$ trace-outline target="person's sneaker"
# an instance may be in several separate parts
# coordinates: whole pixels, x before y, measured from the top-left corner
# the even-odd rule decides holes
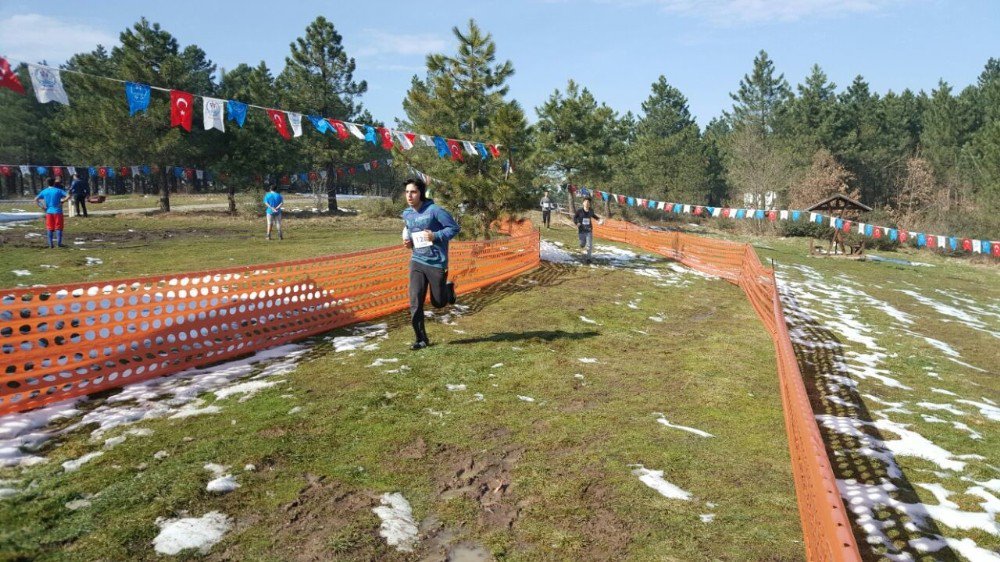
[[[413,351],[417,351],[425,348],[429,345],[428,342],[424,341],[415,341],[409,348]]]
[[[456,291],[454,282],[449,281],[446,284],[448,291],[448,296],[447,300],[450,305],[455,305],[457,298]]]

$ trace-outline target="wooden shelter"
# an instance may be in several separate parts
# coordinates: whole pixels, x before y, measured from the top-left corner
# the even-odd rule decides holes
[[[836,194],[821,201],[806,209],[806,212],[825,212],[838,218],[854,218],[862,212],[870,212],[872,208],[841,194]],[[835,228],[827,255],[837,255],[838,250],[845,255],[855,255],[860,257],[864,255],[864,241],[857,245],[852,246],[849,253],[845,247],[843,235],[841,229]],[[814,250],[811,242],[809,251],[813,254]]]

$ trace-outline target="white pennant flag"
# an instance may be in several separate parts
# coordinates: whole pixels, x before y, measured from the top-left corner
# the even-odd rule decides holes
[[[225,132],[224,119],[224,109],[225,101],[219,99],[204,97],[203,102],[204,130],[216,129]]]
[[[426,146],[435,147],[435,144],[433,138],[428,135],[422,134],[418,136],[420,139]]]
[[[365,141],[365,136],[363,132],[359,128],[356,124],[352,123],[345,123],[347,127],[351,134],[360,139]]]
[[[831,216],[830,219],[830,225],[831,227],[835,227],[836,225],[836,217]]]
[[[721,217],[721,213],[722,209],[718,207],[717,207],[713,209],[712,213],[712,217]]]
[[[480,156],[474,145],[469,141],[462,141],[463,146],[467,154],[474,156]]]
[[[74,166],[67,166],[67,168],[68,172],[71,176],[76,174],[76,167]]]
[[[204,176],[204,171],[202,170],[196,170],[196,177],[198,180],[202,180]]]
[[[866,227],[866,223],[858,223],[858,233],[861,234],[865,234]]]
[[[659,210],[665,210],[665,202],[661,201],[659,203],[658,201],[657,208]]]
[[[413,148],[413,143],[409,139],[403,132],[399,131],[395,131],[395,135],[397,139],[397,143],[401,146],[403,150],[408,150]]]
[[[682,211],[683,213],[688,214],[691,212],[691,207],[689,204],[685,204],[684,206],[683,204]]]
[[[937,238],[938,247],[941,248],[945,248],[946,246],[946,237],[944,236],[938,235]]]
[[[371,167],[369,162],[368,164],[367,162],[363,164],[363,169],[364,167],[365,171],[371,171]]]
[[[21,165],[19,166],[22,176],[27,176],[31,174],[29,166],[25,165]]]
[[[325,170],[321,170],[319,173],[320,177],[324,180],[326,180],[328,176],[327,171]]]
[[[45,103],[53,101],[69,106],[69,101],[61,80],[61,75],[59,71],[31,64],[28,64],[29,73],[39,103]]]
[[[809,222],[815,222],[817,214],[813,212],[811,212],[810,215]]]
[[[141,175],[140,174],[139,166],[132,166],[131,168],[133,177]]]
[[[973,239],[975,240],[972,240],[972,249],[974,253],[981,253],[981,241],[977,239]]]
[[[787,220],[789,217],[789,212],[786,210],[781,210],[779,214],[780,221],[781,220]]]
[[[290,112],[286,112],[290,124],[293,132],[293,137],[297,137],[302,136],[302,114]]]

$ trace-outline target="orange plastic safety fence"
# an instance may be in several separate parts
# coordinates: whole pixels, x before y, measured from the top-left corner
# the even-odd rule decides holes
[[[27,410],[51,403],[233,358],[354,323],[374,319],[408,307],[407,287],[410,252],[401,246],[272,264],[120,280],[0,291],[0,365],[0,415]],[[453,242],[450,249],[449,278],[455,280],[459,293],[465,293],[533,269],[539,264],[539,233],[528,223],[504,225],[519,236],[474,242]]]
[[[788,333],[773,271],[763,266],[752,246],[680,233],[648,229],[621,221],[607,220],[593,228],[596,237],[623,242],[676,260],[700,271],[717,275],[742,288],[754,310],[771,335],[776,352],[777,367],[800,517],[808,560],[821,561],[855,561],[861,559],[806,391]]]

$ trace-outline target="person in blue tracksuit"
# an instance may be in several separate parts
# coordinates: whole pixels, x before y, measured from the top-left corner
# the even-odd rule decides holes
[[[403,231],[404,246],[412,250],[409,272],[409,299],[412,325],[416,338],[410,349],[419,351],[430,344],[425,328],[424,315],[424,302],[429,288],[433,307],[440,308],[456,302],[454,284],[447,281],[448,267],[448,242],[461,231],[459,226],[448,212],[426,197],[426,184],[420,179],[415,178],[404,181],[405,195],[408,207],[401,213],[406,225]]]

